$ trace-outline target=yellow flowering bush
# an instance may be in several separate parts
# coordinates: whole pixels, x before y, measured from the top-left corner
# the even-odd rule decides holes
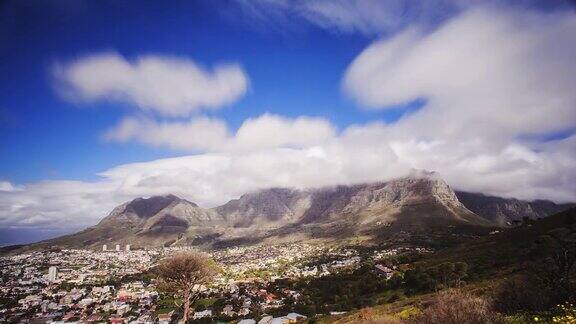
[[[419,315],[423,312],[419,309],[413,306],[410,306],[395,314],[398,318],[405,320]]]
[[[576,307],[571,303],[566,303],[558,305],[558,309],[560,314],[552,317],[552,322],[555,323],[565,323],[576,324]]]

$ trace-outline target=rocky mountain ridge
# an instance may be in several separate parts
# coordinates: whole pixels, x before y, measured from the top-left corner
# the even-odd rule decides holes
[[[246,242],[287,239],[294,240],[316,238],[347,238],[359,236],[382,237],[396,233],[425,233],[440,229],[460,227],[490,227],[504,224],[507,219],[515,219],[527,209],[515,209],[505,207],[507,203],[525,206],[525,202],[482,197],[472,194],[454,191],[435,173],[421,172],[410,176],[386,182],[308,189],[271,188],[245,194],[218,207],[207,209],[173,195],[138,198],[117,207],[98,224],[78,233],[42,242],[40,246],[56,246],[97,248],[103,244],[128,244],[147,247],[175,245],[239,244]],[[554,212],[564,207],[550,202],[528,205],[534,213],[527,215],[533,217]]]
[[[568,209],[576,206],[576,204],[557,204],[551,201],[543,200],[526,201],[512,198],[504,198],[493,196],[485,195],[481,193],[472,193],[460,191],[455,191],[457,197],[469,210],[482,217],[501,225],[510,225],[516,221],[520,221],[525,217],[532,219],[542,218]]]

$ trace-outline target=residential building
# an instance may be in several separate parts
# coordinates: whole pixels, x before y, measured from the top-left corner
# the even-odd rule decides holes
[[[57,279],[57,274],[58,276],[57,269],[55,266],[50,266],[48,270],[48,280],[51,282],[55,282]]]

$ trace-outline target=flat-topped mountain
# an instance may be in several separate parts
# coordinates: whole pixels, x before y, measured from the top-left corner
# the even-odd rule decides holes
[[[337,218],[342,215],[359,214],[363,212],[377,213],[378,209],[384,213],[393,209],[424,204],[433,204],[442,205],[452,210],[456,219],[475,224],[487,224],[485,220],[467,211],[459,201],[453,190],[441,179],[435,173],[428,173],[385,182],[347,186],[338,186],[315,189],[300,190],[281,188],[267,189],[244,195],[238,199],[229,202],[214,209],[236,227],[247,227],[264,222],[281,224],[290,223],[312,223]]]
[[[448,228],[465,227],[491,227],[504,224],[506,220],[526,217],[541,217],[569,207],[569,205],[557,205],[551,202],[526,202],[454,191],[434,172],[419,172],[410,176],[385,182],[309,189],[272,188],[245,194],[220,206],[211,209],[203,208],[194,203],[172,195],[138,198],[117,207],[96,225],[78,233],[38,243],[33,246],[99,247],[103,244],[129,244],[133,246],[210,245],[220,242],[238,243],[282,239],[337,238],[353,237],[358,235],[380,237],[400,232],[425,233]]]

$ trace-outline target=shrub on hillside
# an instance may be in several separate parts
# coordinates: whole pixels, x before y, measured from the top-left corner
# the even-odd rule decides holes
[[[491,309],[489,302],[482,298],[473,295],[469,293],[453,289],[440,292],[430,306],[425,309],[421,315],[413,319],[411,322],[417,324],[450,324],[473,323],[477,324],[500,323],[504,323],[500,316]]]
[[[576,307],[574,304],[570,303],[563,303],[565,304],[560,304],[555,311],[556,314],[553,315],[552,319],[551,319],[553,323],[576,323]]]
[[[559,299],[554,290],[541,283],[539,280],[528,275],[522,275],[507,280],[500,284],[493,297],[493,308],[499,312],[510,315],[525,312],[530,312],[532,313],[545,311],[554,305]]]
[[[507,280],[501,284],[494,297],[494,306],[496,310],[508,314],[513,314],[523,312],[545,312],[559,304],[576,301],[576,228],[573,224],[568,227],[562,227],[554,229],[539,237],[533,245],[531,252],[533,258],[532,262],[527,263],[525,274]]]

